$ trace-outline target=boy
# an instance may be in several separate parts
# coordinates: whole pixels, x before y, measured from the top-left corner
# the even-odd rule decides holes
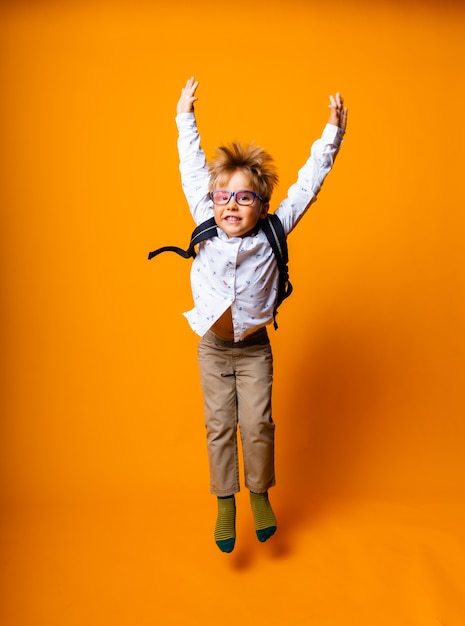
[[[190,77],[182,91],[177,106],[178,145],[182,183],[191,213],[197,225],[214,215],[217,227],[217,236],[200,243],[191,271],[191,284],[196,308],[185,314],[191,327],[200,337],[198,356],[204,405],[210,473],[210,489],[218,500],[218,512],[214,534],[216,543],[222,552],[231,552],[235,544],[235,493],[239,491],[237,432],[239,426],[242,443],[245,483],[250,492],[250,499],[257,538],[263,543],[276,532],[277,522],[268,498],[268,489],[275,484],[274,461],[274,424],[271,413],[272,355],[266,327],[272,321],[277,292],[278,271],[274,254],[260,226],[260,220],[266,218],[271,195],[278,178],[272,158],[262,149],[252,144],[244,147],[237,143],[218,148],[215,161],[207,165],[197,129],[194,112],[198,82]],[[347,119],[342,97],[338,93],[330,98],[330,116],[321,138],[313,144],[310,157],[299,173],[298,179],[276,211],[287,235],[314,201],[341,145]]]

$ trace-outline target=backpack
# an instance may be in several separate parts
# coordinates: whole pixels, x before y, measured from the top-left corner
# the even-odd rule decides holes
[[[289,280],[288,267],[288,250],[287,246],[286,235],[279,217],[273,214],[268,214],[266,218],[259,221],[259,227],[263,230],[274,253],[279,271],[278,290],[277,299],[273,314],[274,324],[274,329],[278,328],[276,321],[277,310],[283,300],[291,295],[293,288]],[[189,247],[185,250],[175,246],[165,246],[157,249],[149,253],[148,260],[150,260],[159,254],[168,251],[174,252],[187,259],[196,257],[195,246],[201,242],[212,237],[217,236],[217,226],[213,216],[196,227],[192,233]]]

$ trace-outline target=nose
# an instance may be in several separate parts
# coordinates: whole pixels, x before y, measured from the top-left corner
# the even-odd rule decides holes
[[[237,205],[235,193],[233,193],[230,198],[227,204],[228,208],[231,209],[237,210],[238,209],[238,205]]]

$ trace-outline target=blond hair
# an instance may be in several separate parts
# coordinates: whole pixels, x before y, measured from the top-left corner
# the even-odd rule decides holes
[[[272,157],[262,148],[252,143],[242,145],[237,141],[217,148],[215,157],[208,165],[210,176],[210,191],[214,191],[222,183],[221,181],[232,176],[235,171],[241,171],[249,177],[256,193],[260,195],[267,203],[270,199],[274,188],[278,181],[277,170]]]

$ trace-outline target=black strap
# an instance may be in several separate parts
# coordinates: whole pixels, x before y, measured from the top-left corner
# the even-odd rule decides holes
[[[276,257],[278,265],[279,271],[284,269],[288,262],[288,255],[286,237],[281,221],[275,214],[268,214],[267,219],[261,220],[260,225],[266,235]]]
[[[260,223],[274,252],[278,267],[279,272],[278,293],[275,308],[273,313],[274,321],[274,328],[277,329],[278,327],[276,320],[277,310],[283,300],[290,296],[293,290],[292,284],[289,279],[288,266],[288,250],[286,236],[283,226],[279,217],[273,214],[268,214],[268,219],[262,220]]]
[[[191,240],[188,248],[185,250],[176,246],[165,246],[149,253],[148,260],[150,260],[157,255],[166,251],[172,251],[187,259],[191,257],[196,258],[195,246],[205,240],[217,235],[217,225],[213,216],[196,227],[191,236]]]

